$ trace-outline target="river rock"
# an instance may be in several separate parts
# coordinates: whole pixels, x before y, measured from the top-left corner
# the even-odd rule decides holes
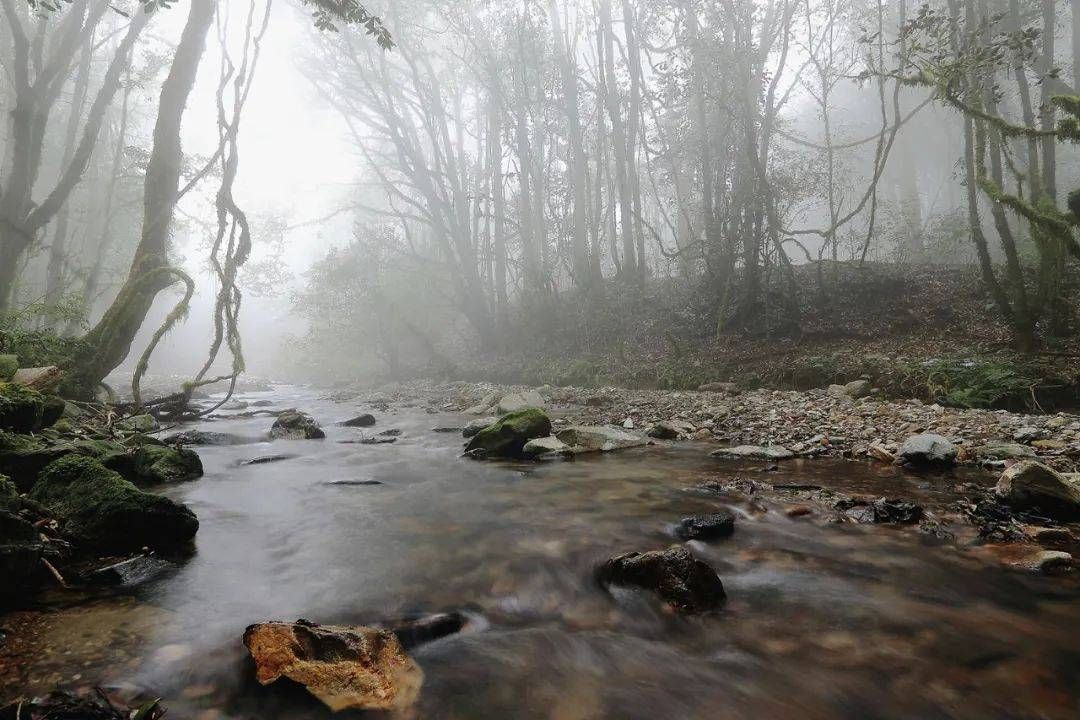
[[[525,443],[522,450],[522,454],[527,457],[535,458],[554,457],[570,454],[570,448],[564,443],[554,436],[549,436],[545,437],[532,439]]]
[[[42,504],[63,521],[63,531],[77,542],[99,551],[123,553],[146,547],[165,550],[174,549],[190,542],[199,527],[198,519],[188,508],[165,497],[141,491],[115,471],[110,470],[94,459],[77,455],[69,455],[53,462],[43,470],[30,493],[30,498]]]
[[[687,540],[695,539],[702,540],[709,540],[727,537],[733,534],[736,520],[734,513],[728,510],[720,510],[714,513],[683,518],[676,530],[680,538]]]
[[[521,455],[526,442],[535,438],[550,436],[552,427],[550,419],[541,408],[527,408],[517,411],[508,413],[473,436],[464,450],[474,456],[494,456],[513,457]]]
[[[347,427],[370,427],[376,425],[376,419],[372,414],[364,413],[344,421],[340,425]]]
[[[474,436],[482,430],[497,421],[498,417],[488,416],[473,420],[468,423],[462,428],[461,433],[464,438],[470,438]]]
[[[491,411],[498,401],[499,397],[498,393],[489,393],[482,398],[480,402],[473,406],[466,409],[465,413],[476,415],[483,415]]]
[[[271,427],[270,436],[276,439],[321,439],[326,437],[318,422],[308,414],[297,411],[281,413]]]
[[[642,553],[632,552],[616,556],[608,560],[597,569],[597,580],[604,586],[612,585],[635,586],[652,591],[677,610],[688,613],[704,612],[717,609],[722,605],[726,597],[721,581],[712,567],[696,558],[684,547],[676,545],[664,550],[659,550]]]
[[[1036,452],[1029,446],[1011,442],[989,442],[974,449],[974,457],[980,463],[984,463],[1014,459],[1036,458]]]
[[[460,612],[450,612],[432,614],[391,623],[390,629],[406,649],[411,649],[423,644],[460,632],[468,623],[467,617]]]
[[[924,511],[922,507],[916,504],[898,499],[878,498],[874,499],[856,498],[845,498],[836,502],[834,506],[839,511],[849,520],[864,524],[913,524],[917,522],[923,517]]]
[[[257,680],[264,686],[284,677],[301,684],[333,711],[348,709],[404,710],[416,702],[423,679],[423,673],[402,647],[396,635],[390,630],[365,627],[323,626],[299,619],[296,623],[267,622],[251,625],[244,632],[243,641],[255,662]]]
[[[956,462],[958,451],[955,445],[945,437],[932,433],[923,433],[908,437],[901,446],[897,454],[897,459],[899,463],[917,466],[936,465],[951,465]]]
[[[119,467],[113,467],[130,480],[137,483],[156,484],[183,482],[197,479],[203,475],[203,467],[199,455],[193,450],[152,444],[144,444],[134,450],[131,456],[130,471],[126,472]]]
[[[732,459],[749,459],[780,460],[794,458],[794,453],[786,447],[773,445],[766,446],[748,445],[740,445],[740,446],[721,448],[709,453],[713,457]]]
[[[628,432],[624,429],[607,426],[590,426],[578,425],[561,429],[555,434],[558,440],[568,446],[573,453],[594,452],[606,452],[647,445],[648,440],[644,437],[635,433]]]
[[[670,421],[661,421],[654,424],[646,431],[646,435],[657,439],[668,440],[675,440],[684,435],[690,435],[693,431],[693,427],[686,423],[672,420]]]
[[[499,413],[509,413],[528,408],[543,408],[547,405],[544,399],[539,393],[534,390],[528,390],[517,393],[511,393],[501,398],[498,403],[497,409]]]
[[[997,496],[1015,508],[1025,510],[1044,512],[1056,518],[1069,519],[1080,516],[1080,482],[1064,475],[1038,462],[1029,460],[1020,462],[1006,469],[1000,477],[995,490]]]

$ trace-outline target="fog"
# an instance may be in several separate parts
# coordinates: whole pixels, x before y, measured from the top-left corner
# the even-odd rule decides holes
[[[1077,718],[1080,581],[1080,0],[0,0],[0,719],[326,720],[350,709],[395,719],[686,720]]]
[[[621,345],[721,343],[726,333],[793,339],[806,331],[807,317],[841,306],[840,268],[899,275],[934,265],[981,277],[982,292],[1016,347],[1030,348],[1070,333],[1066,297],[1075,264],[1074,216],[1065,204],[1078,173],[1069,105],[1076,79],[1071,4],[1062,2],[876,3],[858,0],[699,2],[586,1],[441,3],[210,2],[211,21],[200,25],[196,6],[101,6],[90,0],[50,7],[6,0],[2,33],[5,178],[5,324],[101,342],[137,276],[139,237],[159,279],[140,291],[138,319],[123,329],[100,369],[122,385],[159,330],[148,373],[192,376],[230,312],[216,307],[224,271],[244,297],[234,323],[248,374],[329,381],[470,373],[477,363],[524,355],[535,365],[566,361],[568,353],[605,357]],[[235,201],[224,222],[235,244],[250,226],[250,247],[233,267],[215,273],[209,252],[218,227],[216,199],[223,186]],[[218,91],[224,59],[255,61],[252,73],[227,77],[219,126]],[[162,325],[186,289],[169,267],[188,273],[194,289],[184,317]],[[148,166],[170,172],[180,163],[176,189],[149,188]],[[194,80],[172,98],[162,88],[187,69]],[[200,36],[176,65],[185,24]],[[141,208],[159,203],[166,220],[152,223]],[[226,352],[215,360],[214,373],[232,374]],[[162,127],[162,103],[170,103],[175,127]],[[672,327],[659,331],[661,305],[672,315]],[[236,125],[235,145],[218,130]],[[245,100],[232,117],[236,88]],[[154,139],[155,125],[176,137]]]

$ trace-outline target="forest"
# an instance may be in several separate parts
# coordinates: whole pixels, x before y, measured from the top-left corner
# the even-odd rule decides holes
[[[1080,6],[1069,0],[0,0],[0,718],[316,718],[344,709],[411,718],[569,718],[824,717],[1073,718],[1080,710],[1073,634],[1080,588]]]

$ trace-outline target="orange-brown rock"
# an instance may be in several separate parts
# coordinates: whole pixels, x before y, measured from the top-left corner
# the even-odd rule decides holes
[[[258,681],[265,686],[284,676],[303,685],[334,712],[349,708],[364,709],[404,709],[416,701],[423,679],[422,671],[402,647],[393,632],[377,628],[319,625],[303,620],[294,623],[273,621],[251,625],[245,631],[243,641],[256,663]]]

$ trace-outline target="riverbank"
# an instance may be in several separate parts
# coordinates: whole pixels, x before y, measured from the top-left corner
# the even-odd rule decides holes
[[[958,447],[958,463],[998,469],[1011,460],[1033,457],[1062,472],[1080,472],[1080,415],[1065,413],[1035,414],[997,410],[950,408],[917,400],[896,401],[874,398],[870,387],[839,386],[811,391],[743,390],[731,383],[721,383],[700,391],[675,391],[541,386],[537,388],[487,383],[412,381],[373,389],[341,388],[328,395],[336,401],[366,404],[376,408],[419,407],[442,412],[475,410],[474,415],[492,415],[491,406],[495,399],[513,393],[536,391],[550,409],[556,425],[613,425],[645,432],[660,422],[678,427],[677,436],[721,447],[729,445],[780,446],[798,457],[884,458],[884,453],[895,454],[906,437],[927,432],[942,435]]]

